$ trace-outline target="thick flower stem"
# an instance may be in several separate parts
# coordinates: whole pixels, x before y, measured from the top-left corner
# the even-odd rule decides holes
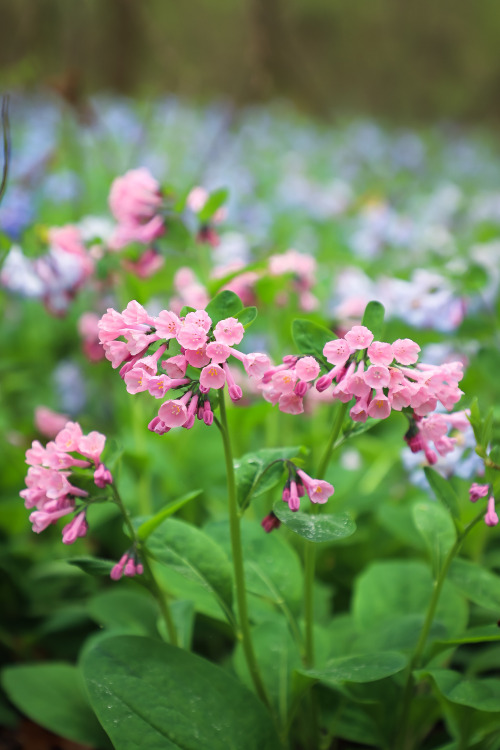
[[[412,742],[407,737],[407,728],[415,684],[413,672],[420,664],[421,659],[435,615],[443,585],[452,562],[459,551],[466,537],[471,530],[484,516],[484,510],[482,510],[465,528],[458,536],[453,546],[447,556],[437,578],[434,582],[433,591],[422,629],[413,655],[407,669],[406,680],[402,700],[401,717],[399,723],[399,734],[396,748],[403,750],[412,746]]]
[[[141,559],[148,583],[150,589],[156,599],[164,620],[171,645],[177,646],[178,642],[176,630],[168,602],[154,575],[149,560],[147,546],[141,542],[131,521],[130,517],[116,486],[113,484],[111,485],[115,501],[121,512],[130,535],[137,549],[140,553]]]
[[[316,554],[316,547],[314,542],[305,541],[304,566],[304,604],[305,626],[305,644],[306,666],[311,669],[314,665],[314,589]],[[323,479],[329,464],[335,444],[341,431],[348,404],[341,404],[337,411],[328,442],[315,475],[316,479]]]
[[[240,636],[247,665],[258,696],[269,709],[271,707],[261,678],[252,643],[247,606],[244,568],[240,526],[240,517],[238,511],[232,451],[228,427],[224,397],[222,390],[219,398],[220,412],[220,423],[219,427],[223,441],[227,480],[228,502],[232,555],[239,618]]]

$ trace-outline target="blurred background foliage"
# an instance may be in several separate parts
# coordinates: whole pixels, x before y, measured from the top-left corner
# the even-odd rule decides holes
[[[49,84],[76,104],[84,94],[104,89],[136,96],[174,92],[206,100],[223,94],[241,104],[283,96],[306,110],[320,115],[357,113],[405,121],[433,120],[444,117],[462,121],[495,120],[500,116],[500,57],[499,53],[500,15],[495,0],[409,0],[375,0],[351,2],[344,0],[192,0],[183,3],[160,0],[78,0],[0,0],[0,65],[3,87]]]

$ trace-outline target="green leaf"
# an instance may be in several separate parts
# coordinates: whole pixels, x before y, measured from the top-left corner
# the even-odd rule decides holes
[[[318,543],[325,542],[331,542],[351,536],[356,530],[356,525],[347,513],[340,513],[332,515],[326,514],[310,514],[299,511],[293,512],[281,502],[277,501],[273,507],[273,511],[280,521],[286,525],[290,530],[309,541]]]
[[[325,327],[306,319],[295,319],[292,324],[292,335],[295,343],[299,350],[302,354],[312,356],[319,360],[322,364],[327,365],[323,352],[324,347],[327,342],[337,338],[333,332]]]
[[[211,193],[203,207],[198,213],[198,216],[201,222],[206,222],[210,220],[217,211],[227,200],[229,193],[228,189],[224,188],[220,188]]]
[[[92,704],[97,715],[117,750],[183,750],[201,748],[208,750],[274,750],[281,745],[267,711],[255,696],[225,671],[198,656],[172,646],[133,636],[119,636],[102,641],[84,655],[83,670]]]
[[[228,559],[221,547],[202,531],[185,522],[175,519],[169,519],[160,526],[148,539],[147,546],[152,555],[160,562],[174,569],[184,576],[200,584],[214,595],[222,609],[231,620],[232,594],[233,585],[232,576],[232,569]]]
[[[137,530],[138,537],[143,541],[147,539],[158,527],[165,520],[186,504],[200,495],[204,491],[200,489],[186,494],[168,504],[155,515],[141,523]]]
[[[245,519],[241,525],[241,532],[247,590],[264,602],[268,602],[274,607],[281,607],[284,601],[293,612],[300,611],[302,599],[302,568],[298,555],[280,535],[265,533],[259,523]],[[222,545],[231,559],[231,551],[229,525],[227,521],[209,523],[204,529]],[[254,607],[252,611],[256,620],[262,617],[263,609]],[[268,620],[269,607],[264,611]]]
[[[117,588],[100,593],[91,598],[87,605],[90,616],[100,625],[110,629],[117,629],[121,632],[140,635],[158,636],[157,626],[158,612],[158,607],[149,593],[138,590],[129,590]]]
[[[425,543],[429,552],[436,578],[446,557],[452,548],[456,540],[456,530],[448,509],[435,502],[425,501],[419,501],[412,507],[412,514],[413,520]]]
[[[424,467],[425,475],[437,499],[446,506],[454,518],[459,518],[460,515],[458,498],[449,481],[445,479],[436,471],[428,467]]]
[[[236,314],[235,316],[244,327],[246,329],[251,325],[258,315],[258,311],[256,307],[252,306],[250,307],[246,307]]]
[[[485,449],[487,449],[491,441],[493,433],[493,422],[494,416],[493,407],[490,408],[484,421],[482,427],[480,445]]]
[[[233,292],[228,290],[224,290],[214,297],[207,305],[206,310],[212,321],[212,325],[215,326],[219,321],[229,317],[236,317],[237,314],[243,310],[243,305],[239,297]]]
[[[347,656],[333,659],[328,661],[323,670],[298,670],[303,674],[329,686],[336,686],[340,683],[347,682],[362,683],[371,682],[386,678],[403,670],[407,664],[407,657],[399,652],[388,651],[376,653]]]
[[[370,301],[366,306],[362,321],[362,325],[367,327],[373,334],[375,340],[380,340],[384,329],[384,320],[385,310],[383,305],[377,301]]]
[[[65,561],[69,564],[79,568],[86,573],[93,576],[109,576],[112,569],[115,564],[115,561],[111,561],[99,558],[83,557],[76,557]]]
[[[500,704],[500,679],[464,679],[462,674],[452,670],[440,669],[433,670],[423,670],[416,673],[418,677],[427,676],[432,678],[439,692],[451,702],[470,707],[487,712],[498,712]]]
[[[290,707],[291,679],[293,671],[300,668],[302,664],[298,647],[291,635],[285,619],[281,618],[263,623],[252,629],[252,639],[258,665],[268,696],[279,712],[281,722],[285,724]],[[244,655],[243,646],[239,643],[234,654],[234,664],[236,672],[240,678],[248,687],[252,687],[252,682]]]
[[[2,684],[11,702],[34,722],[54,733],[73,741],[99,748],[109,748],[109,742],[98,722],[88,702],[78,668],[70,664],[54,662],[50,664],[37,664],[6,667],[2,673]]]
[[[434,641],[432,649],[432,656],[443,651],[463,645],[496,642],[500,641],[500,631],[497,625],[488,625],[486,626],[480,626],[468,629],[464,634],[455,638],[443,640],[438,640]]]
[[[500,611],[500,577],[489,571],[478,564],[462,558],[456,558],[453,562],[447,577],[459,591],[476,604],[490,610]]]
[[[406,615],[422,615],[426,613],[434,584],[429,567],[422,562],[406,560],[391,560],[382,562],[376,562],[369,566],[358,578],[354,587],[353,610],[355,623],[360,630],[370,630],[380,623],[390,620],[395,616]],[[463,632],[467,622],[467,603],[455,590],[451,583],[445,581],[435,615],[435,621],[445,626],[447,637]]]
[[[181,318],[186,316],[188,313],[192,312],[196,312],[195,308],[188,306],[183,306],[180,311],[179,315]]]
[[[278,483],[282,477],[284,469],[282,459],[293,459],[306,451],[301,445],[288,448],[263,449],[246,454],[239,458],[234,460],[234,466],[239,506],[245,508],[253,497],[257,497],[270,489]]]

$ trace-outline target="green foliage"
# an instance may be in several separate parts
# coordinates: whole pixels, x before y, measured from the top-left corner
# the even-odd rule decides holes
[[[437,499],[446,506],[455,519],[459,517],[459,503],[455,492],[449,482],[446,480],[437,472],[429,467],[424,468],[425,475]]]
[[[291,531],[308,540],[315,543],[330,542],[346,538],[355,533],[356,529],[356,525],[349,515],[345,513],[332,515],[328,514],[308,514],[300,511],[294,512],[278,501],[273,508],[275,514],[283,524],[285,524]]]
[[[385,308],[379,301],[370,301],[367,305],[362,320],[362,325],[366,326],[374,335],[374,340],[380,340],[382,336],[384,328],[384,322]]]
[[[326,367],[328,367],[323,352],[324,347],[327,342],[336,339],[335,333],[321,325],[309,320],[303,319],[295,319],[292,324],[292,333],[295,344],[301,354],[315,357],[318,361]]]
[[[417,502],[412,509],[413,520],[427,547],[436,577],[438,576],[444,563],[456,540],[456,530],[448,509],[434,502]]]
[[[139,539],[143,541],[147,539],[164,521],[175,513],[181,508],[192,500],[200,496],[203,490],[195,490],[186,494],[180,498],[165,505],[157,514],[150,518],[141,522],[137,529],[137,535]]]
[[[78,668],[69,664],[53,662],[49,664],[24,664],[5,668],[2,673],[2,684],[13,704],[33,721],[53,732],[71,740],[103,750],[107,750],[110,745],[89,704]]]
[[[146,747],[150,750],[166,750],[191,747],[206,748],[212,750],[274,750],[280,745],[271,720],[260,702],[247,689],[220,668],[199,657],[168,645],[133,636],[118,636],[99,643],[84,655],[82,666],[92,706],[111,739],[116,750],[136,750]]]
[[[210,317],[214,326],[221,320],[230,317],[234,317],[243,310],[243,305],[239,297],[234,293],[228,290],[224,290],[211,300],[206,307],[206,312]]]
[[[243,509],[249,505],[252,499],[261,495],[274,487],[282,479],[284,472],[284,460],[298,458],[306,450],[301,446],[287,448],[261,449],[244,455],[234,461],[235,474],[239,506]]]

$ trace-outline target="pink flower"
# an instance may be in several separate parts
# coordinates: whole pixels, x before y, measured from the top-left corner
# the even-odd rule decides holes
[[[166,360],[162,361],[162,366],[165,370],[168,376],[172,378],[182,378],[185,374],[187,366],[187,361],[184,355],[176,355]]]
[[[79,442],[83,434],[80,425],[77,423],[71,422],[67,422],[63,430],[59,432],[55,439],[55,443],[59,449],[70,452],[78,450]]]
[[[113,478],[111,473],[102,462],[94,472],[94,482],[96,486],[102,489],[107,485],[113,483]]]
[[[299,510],[300,506],[300,499],[298,491],[296,482],[292,480],[290,483],[290,487],[287,501],[289,506],[290,510],[295,512]],[[285,499],[285,496],[282,497]]]
[[[371,388],[378,389],[388,387],[390,382],[390,373],[386,366],[371,364],[364,374],[364,382]]]
[[[97,467],[99,463],[101,454],[104,448],[106,437],[102,434],[96,431],[92,431],[87,435],[81,437],[78,443],[78,449],[80,453],[94,461]]]
[[[210,357],[206,351],[206,347],[204,346],[196,350],[185,350],[185,357],[188,364],[192,366],[197,368],[201,368],[207,365],[210,361]]]
[[[387,366],[391,364],[394,358],[393,348],[392,348],[391,344],[377,341],[373,341],[368,348],[367,352],[372,364]]]
[[[135,240],[141,241],[146,244],[162,234],[164,230],[163,221],[157,212],[162,202],[159,185],[145,167],[129,171],[123,176],[115,179],[111,187],[109,198],[109,204],[112,212],[119,223],[114,235],[110,242],[110,247],[116,249]]]
[[[228,358],[231,354],[231,348],[225,344],[215,341],[208,344],[206,348],[206,352],[207,356],[211,359],[213,363],[218,364],[224,363]]]
[[[372,333],[366,326],[353,326],[350,331],[347,332],[344,337],[351,349],[355,350],[359,350],[367,348],[370,345],[374,338]]]
[[[392,344],[392,348],[396,361],[404,365],[408,365],[416,363],[418,359],[418,353],[420,350],[420,346],[410,339],[398,339]]]
[[[195,312],[191,312],[186,315],[185,320],[186,324],[194,325],[200,328],[203,332],[208,333],[209,330],[212,324],[212,320],[206,312],[205,310],[196,310]]]
[[[257,378],[261,378],[271,365],[271,361],[267,355],[262,353],[251,353],[244,356],[243,363],[245,370],[250,377]]]
[[[290,414],[300,414],[304,412],[303,400],[300,396],[295,393],[284,393],[279,398],[279,407],[280,411]]]
[[[176,336],[177,340],[185,349],[196,350],[204,346],[207,340],[207,337],[204,331],[196,325],[183,323],[179,329]]]
[[[122,264],[123,268],[133,274],[142,279],[145,279],[150,277],[163,267],[165,261],[164,257],[153,248],[147,248],[140,256],[138,260],[134,262],[129,260],[123,259]]]
[[[473,483],[469,490],[470,501],[475,502],[479,499],[484,497],[488,494],[489,490],[489,485],[487,484],[481,485],[477,483]]]
[[[344,339],[337,339],[326,343],[323,349],[323,353],[327,360],[330,364],[339,365],[344,365],[351,353],[352,349],[348,342]]]
[[[323,480],[313,479],[303,471],[299,469],[297,473],[301,480],[311,501],[315,503],[325,504],[329,498],[334,492],[334,487],[329,483]]]
[[[487,512],[484,518],[485,522],[489,526],[495,526],[499,523],[499,519],[497,514],[495,510],[495,500],[493,496],[490,496],[488,502],[488,507]]]
[[[170,400],[163,403],[160,407],[158,414],[159,418],[167,427],[172,428],[181,426],[186,422],[188,415],[186,404],[191,397],[191,392],[188,391],[181,399]]]
[[[295,371],[300,380],[308,382],[314,380],[319,375],[320,367],[318,363],[314,357],[308,356],[309,357],[304,357],[298,360],[295,366]]]
[[[217,365],[211,364],[202,369],[200,375],[200,385],[206,388],[211,389],[209,388],[219,389],[223,387],[226,381],[226,375],[223,369]]]
[[[77,538],[85,536],[88,531],[88,523],[87,525],[85,510],[77,515],[62,529],[62,540],[64,544],[71,544],[75,542]]]
[[[368,407],[368,415],[373,418],[382,419],[389,417],[391,411],[391,407],[388,398],[384,395],[382,390],[377,390]]]
[[[231,317],[220,321],[216,325],[214,329],[214,333],[216,341],[229,346],[233,346],[240,343],[244,334],[244,326],[235,318]]]
[[[148,390],[150,379],[151,381],[151,376],[146,370],[139,367],[134,367],[126,373],[124,377],[124,381],[126,384],[128,393],[134,394]]]
[[[279,528],[281,524],[280,520],[279,520],[272,510],[266,517],[262,520],[261,525],[266,532],[269,533],[275,529]]]
[[[162,339],[168,340],[176,337],[178,331],[181,325],[181,322],[175,313],[163,309],[154,320],[154,325],[157,335]]]

